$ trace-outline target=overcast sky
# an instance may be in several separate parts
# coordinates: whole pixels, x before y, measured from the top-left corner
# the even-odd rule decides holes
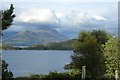
[[[11,3],[14,4],[16,17],[13,24],[8,30],[8,31],[12,30],[16,30],[35,29],[43,27],[50,28],[58,31],[62,33],[64,32],[65,35],[69,35],[71,37],[76,35],[80,31],[86,30],[101,29],[105,30],[111,33],[117,33],[118,28],[117,23],[118,18],[117,17],[118,13],[117,9],[118,11],[118,0],[50,0],[41,0],[43,1],[37,0],[2,0],[2,9],[7,9],[8,7]]]

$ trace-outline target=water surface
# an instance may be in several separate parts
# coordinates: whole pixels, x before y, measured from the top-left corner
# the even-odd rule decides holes
[[[63,72],[65,71],[63,67],[64,67],[65,64],[70,62],[71,59],[70,58],[71,54],[73,54],[73,51],[63,51],[47,50],[40,51],[36,50],[4,50],[2,56],[3,54],[3,59],[7,61],[8,64],[9,62],[9,68],[13,73],[15,77],[23,76],[27,76],[31,74],[48,74],[50,70],[51,71],[57,70],[59,72]]]

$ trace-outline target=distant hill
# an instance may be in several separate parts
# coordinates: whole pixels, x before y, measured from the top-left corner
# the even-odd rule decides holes
[[[60,42],[54,42],[46,44],[42,44],[34,45],[24,48],[24,49],[31,50],[72,50],[72,48],[73,42],[77,39],[71,39],[71,40]]]
[[[17,34],[19,32],[15,31],[3,31],[3,37],[2,35],[3,40],[9,38],[11,36],[13,36]]]
[[[58,42],[67,40],[69,39],[64,36],[60,34],[55,30],[48,29],[44,29],[40,28],[42,29],[30,30],[26,30],[19,32],[11,32],[13,31],[9,32],[5,32],[3,38],[3,43],[8,44],[14,46],[29,46],[35,44],[44,44],[52,42]]]
[[[5,50],[21,50],[23,48],[15,47],[11,46],[7,44],[2,44],[1,46],[0,44],[0,49]]]

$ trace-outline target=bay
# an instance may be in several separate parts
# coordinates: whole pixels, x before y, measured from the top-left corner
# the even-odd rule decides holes
[[[9,71],[10,69],[13,73],[15,78],[16,77],[25,76],[29,76],[31,74],[48,74],[50,70],[51,71],[55,71],[55,70],[59,72],[63,72],[67,70],[64,70],[64,65],[69,63],[71,61],[70,57],[73,53],[73,51],[68,51],[70,50],[65,51],[59,50],[39,50],[41,51],[37,50],[3,50],[2,54],[2,58],[9,64]]]

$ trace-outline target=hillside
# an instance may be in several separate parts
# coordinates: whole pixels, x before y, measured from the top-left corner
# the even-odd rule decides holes
[[[60,42],[54,42],[46,44],[41,44],[29,46],[29,47],[23,49],[32,50],[72,50],[72,45],[75,40],[76,39],[73,39],[71,40]]]
[[[15,47],[11,46],[7,44],[2,44],[1,46],[0,44],[0,49],[3,50],[21,50],[23,48]]]
[[[52,42],[58,42],[67,40],[69,39],[64,36],[58,33],[57,31],[48,29],[37,29],[35,30],[25,30],[20,32],[8,32],[4,33],[3,39],[3,43],[8,44],[14,46],[29,46],[35,44],[44,44]],[[11,33],[11,35],[9,34]]]

